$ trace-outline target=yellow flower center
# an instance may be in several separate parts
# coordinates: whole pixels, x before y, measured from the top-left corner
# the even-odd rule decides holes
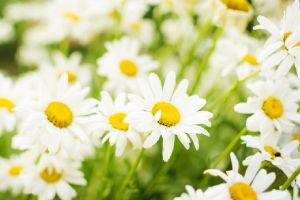
[[[22,170],[22,167],[18,165],[13,165],[15,166],[11,166],[8,170],[8,174],[11,176],[19,176]]]
[[[281,117],[284,111],[284,108],[282,102],[278,99],[272,96],[270,96],[263,102],[262,109],[267,116],[272,119],[275,119]]]
[[[0,109],[4,108],[8,110],[10,112],[12,112],[12,110],[15,106],[15,104],[10,100],[6,98],[0,98]]]
[[[155,104],[152,109],[152,114],[154,115],[159,111],[161,111],[161,115],[159,120],[158,123],[165,126],[170,127],[176,125],[180,120],[180,113],[177,108],[173,105],[167,102],[159,102]]]
[[[257,59],[254,55],[250,54],[246,54],[243,58],[242,60],[245,62],[246,62],[254,66],[258,65],[259,63]]]
[[[275,157],[281,157],[281,153],[276,150],[276,149],[271,146],[265,146],[264,149],[267,153],[268,152],[272,159],[275,159]]]
[[[50,122],[55,126],[59,127],[60,128],[65,128],[69,126],[72,123],[73,119],[73,114],[69,107],[65,104],[60,102],[51,102],[47,107],[45,111],[45,113],[49,122]]]
[[[71,83],[75,83],[77,79],[77,75],[75,73],[68,71],[62,71],[64,72],[60,73],[59,78],[62,74],[67,73],[68,79],[68,83],[73,84]]]
[[[63,13],[63,16],[67,19],[71,21],[76,23],[79,22],[80,18],[79,15],[74,12],[68,11],[67,11]]]
[[[233,200],[258,200],[257,194],[256,193],[252,188],[252,187],[245,183],[239,182],[234,184],[229,188],[230,195],[232,199]]]
[[[138,70],[137,66],[133,61],[126,59],[122,60],[119,64],[119,67],[122,73],[125,74],[125,75],[130,77],[135,76]]]
[[[130,27],[132,30],[137,32],[141,30],[141,24],[138,22],[133,22],[135,23],[131,23],[130,26]]]
[[[60,180],[62,176],[62,173],[57,172],[55,169],[55,168],[50,169],[46,168],[40,173],[40,177],[46,182],[50,184],[53,183],[54,183]]]
[[[295,133],[292,135],[292,139],[295,140],[299,141],[300,144],[300,133]]]
[[[124,122],[124,120],[126,116],[126,114],[121,112],[113,114],[109,118],[109,122],[112,126],[113,128],[124,131],[127,131],[129,126],[128,124]]]
[[[288,38],[292,33],[293,32],[287,32],[286,33],[285,32],[283,36],[283,40],[285,43]],[[300,45],[300,41],[298,42],[293,46],[295,47],[299,47]],[[286,47],[285,46],[285,48],[286,48]]]
[[[247,0],[221,0],[227,7],[228,8],[234,10],[242,11],[247,12],[249,11],[249,4]]]

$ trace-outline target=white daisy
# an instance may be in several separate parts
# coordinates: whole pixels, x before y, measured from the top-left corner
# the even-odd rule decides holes
[[[116,98],[114,102],[109,94],[109,93],[103,91],[101,94],[101,101],[100,101],[97,114],[91,117],[91,125],[89,126],[92,131],[100,132],[100,135],[104,135],[102,134],[105,133],[105,135],[102,140],[103,143],[109,140],[110,145],[116,145],[116,155],[118,156],[122,155],[129,141],[133,148],[141,148],[142,144],[141,133],[139,133],[129,124],[123,120],[134,110],[129,106],[127,102],[127,96],[123,93],[119,94]]]
[[[237,159],[235,155],[232,153],[230,154],[232,166],[232,170],[228,171],[225,173],[215,169],[206,170],[205,173],[208,173],[214,176],[218,176],[222,178],[226,183],[221,184],[210,188],[205,192],[206,197],[210,200],[271,200],[287,200],[291,199],[290,195],[288,191],[280,191],[278,190],[266,191],[269,187],[275,181],[276,177],[274,173],[267,174],[266,169],[259,170],[259,164],[254,161],[249,165],[246,171],[244,176],[239,173],[239,164]]]
[[[7,132],[13,131],[16,126],[17,122],[17,115],[14,109],[20,102],[21,99],[22,101],[22,95],[26,95],[26,91],[25,91],[20,90],[20,88],[17,84],[13,82],[13,80],[1,74],[0,75],[0,126],[0,135],[5,131],[9,131]]]
[[[189,149],[191,140],[194,144],[195,148],[198,149],[199,145],[197,134],[210,135],[204,128],[198,125],[204,125],[209,126],[212,124],[208,121],[212,117],[212,113],[199,110],[204,106],[206,102],[205,100],[196,95],[190,96],[187,93],[188,81],[186,80],[181,81],[179,85],[175,88],[176,80],[174,72],[170,72],[167,76],[164,84],[162,85],[160,80],[156,74],[150,74],[149,80],[144,79],[140,79],[138,84],[142,96],[133,95],[129,95],[129,98],[132,104],[137,107],[138,111],[130,114],[126,120],[134,126],[138,130],[149,134],[144,143],[144,148],[151,148],[162,136],[163,142],[163,160],[168,161],[172,153],[174,146],[175,137],[176,135],[186,149]]]
[[[280,80],[276,81],[259,81],[251,84],[247,87],[256,95],[253,97],[248,97],[247,103],[240,103],[235,106],[235,111],[241,113],[250,114],[254,114],[247,119],[247,126],[248,130],[253,131],[259,131],[264,134],[273,133],[276,129],[280,132],[290,132],[294,126],[294,123],[300,123],[300,114],[297,112],[298,108],[298,104],[300,97],[299,92],[292,90],[289,85],[285,80]]]
[[[195,190],[192,186],[188,185],[185,186],[187,193],[183,193],[180,197],[175,197],[174,200],[202,200],[206,199],[204,197],[204,193],[199,189]]]
[[[12,156],[8,159],[1,158],[0,161],[0,176],[2,180],[6,180],[0,182],[0,190],[2,191],[11,190],[13,194],[17,195],[18,194],[23,191],[24,185],[24,177],[23,179],[24,170],[28,165],[32,159],[32,156],[26,153],[24,153],[20,155],[14,155]]]
[[[300,25],[297,20],[300,16],[300,12],[299,1],[295,0],[293,4],[287,8],[284,15],[282,19],[279,28],[272,22],[268,19],[260,15],[258,18],[259,25],[254,28],[258,29],[262,29],[268,31],[271,35],[267,41],[263,49],[259,58],[260,61],[263,62],[262,70],[267,70],[270,68],[278,66],[276,73],[277,78],[284,76],[288,73],[292,66],[295,65],[299,78],[300,76],[300,29]]]
[[[98,70],[98,74],[104,76],[108,77],[108,81],[104,87],[108,90],[112,90],[116,92],[125,91],[135,91],[137,88],[137,84],[136,80],[140,77],[144,77],[151,71],[158,67],[158,63],[152,60],[151,56],[145,55],[139,55],[140,45],[138,41],[124,37],[124,38],[106,44],[107,52],[97,61],[99,66]]]
[[[60,78],[63,73],[67,73],[68,77],[68,82],[71,84],[78,83],[78,82],[82,84],[83,85],[87,85],[89,84],[91,75],[90,74],[90,70],[91,66],[86,64],[81,64],[82,57],[80,53],[76,52],[72,53],[69,57],[64,56],[61,52],[54,52],[52,56],[53,62],[47,62],[41,65],[41,76],[43,76],[45,80],[50,79],[49,81],[56,81]]]
[[[248,165],[253,162],[253,158],[256,162],[269,161],[280,169],[288,176],[290,176],[292,172],[296,170],[296,169],[300,164],[300,159],[292,158],[292,153],[297,151],[299,143],[298,141],[292,141],[286,144],[281,148],[278,146],[278,142],[280,134],[276,133],[276,134],[265,135],[259,136],[243,136],[242,139],[246,144],[247,148],[248,147],[254,148],[259,150],[259,152],[246,158],[242,164]]]
[[[40,86],[34,97],[28,101],[23,102],[16,110],[20,113],[22,121],[22,125],[20,133],[13,138],[13,146],[17,148],[26,149],[38,148],[40,152],[48,151],[51,153],[56,153],[59,149],[63,149],[71,154],[74,149],[74,145],[79,142],[83,145],[91,145],[91,138],[87,128],[88,124],[86,122],[88,116],[94,113],[97,101],[93,99],[86,99],[86,96],[89,90],[88,88],[83,89],[78,85],[68,85],[68,74],[63,74],[59,81],[51,85],[47,85],[40,81]]]
[[[55,156],[45,154],[40,157],[38,164],[32,163],[32,166],[27,168],[28,169],[24,172],[25,188],[25,193],[33,194],[38,196],[39,200],[49,200],[54,199],[55,195],[58,195],[59,198],[65,200],[69,200],[73,199],[76,195],[76,191],[72,188],[70,184],[75,185],[85,185],[86,181],[82,172],[79,171],[80,165],[79,163],[68,160]]]

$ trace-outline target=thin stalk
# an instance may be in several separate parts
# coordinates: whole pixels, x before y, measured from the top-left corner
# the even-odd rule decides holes
[[[220,106],[217,107],[222,107],[222,105],[224,105],[230,95],[235,91],[245,82],[254,77],[260,73],[260,70],[258,70],[250,74],[246,77],[240,80],[237,80],[223,95],[219,96],[220,97],[214,100],[216,101],[214,101],[209,105],[208,109],[210,109],[214,108],[217,104]],[[218,104],[219,103],[220,101],[220,104]]]
[[[200,27],[201,28],[194,43],[191,46],[191,47],[186,55],[186,56],[183,60],[181,64],[181,69],[180,67],[179,71],[177,75],[177,79],[179,80],[182,79],[183,76],[185,72],[188,67],[188,66],[191,62],[193,57],[194,57],[195,52],[199,46],[203,41],[206,37],[209,32],[211,31],[212,27],[211,23],[207,23]]]
[[[116,200],[120,200],[123,199],[124,195],[123,197],[126,188],[130,182],[134,175],[141,160],[143,156],[144,152],[144,148],[143,147],[137,156],[132,166],[131,167],[130,171],[125,179],[122,184],[116,195]]]
[[[222,162],[230,153],[235,147],[236,145],[239,141],[241,136],[245,135],[247,133],[247,129],[245,128],[243,128],[233,139],[223,152],[222,152],[216,160],[210,167],[210,169],[215,169],[219,167],[219,166]],[[200,187],[208,182],[210,178],[210,176],[206,176],[200,183],[199,185]]]
[[[299,174],[300,172],[300,165],[293,173],[285,182],[280,188],[280,190],[286,190],[291,184]]]
[[[198,89],[199,83],[201,79],[202,75],[205,70],[214,51],[216,47],[217,42],[221,35],[222,35],[223,29],[219,27],[218,27],[213,36],[212,40],[212,44],[202,59],[198,68],[198,70],[196,76],[195,81],[190,91],[191,94],[195,92]]]

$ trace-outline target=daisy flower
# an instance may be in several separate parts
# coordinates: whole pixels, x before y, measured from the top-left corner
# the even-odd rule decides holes
[[[19,104],[21,97],[22,91],[21,93],[20,87],[9,78],[4,76],[0,74],[0,117],[0,134],[1,134],[5,131],[12,132],[16,126],[17,120],[17,115],[14,109]],[[24,90],[23,94],[26,93]]]
[[[59,198],[65,200],[69,200],[73,199],[76,195],[76,191],[72,188],[70,184],[75,185],[80,185],[82,186],[86,184],[83,173],[79,170],[80,164],[76,162],[72,162],[56,156],[44,154],[39,161],[37,165],[33,163],[31,167],[28,167],[24,173],[25,185],[25,193],[37,195],[40,200],[49,200],[54,199],[57,193]]]
[[[292,172],[296,170],[296,169],[300,164],[300,159],[292,158],[292,153],[297,151],[299,143],[298,141],[292,141],[285,144],[281,149],[278,145],[278,141],[281,134],[275,133],[277,134],[272,134],[265,136],[266,135],[256,136],[244,136],[241,138],[248,147],[254,148],[259,150],[259,152],[246,158],[242,164],[248,165],[253,162],[253,158],[257,162],[269,161],[280,169],[288,176],[290,176]]]
[[[297,74],[300,79],[300,53],[299,49],[300,43],[300,25],[297,20],[300,16],[300,12],[299,1],[295,0],[293,4],[287,8],[282,19],[279,27],[272,22],[268,19],[260,15],[258,18],[259,25],[256,26],[255,29],[260,29],[265,30],[271,34],[264,47],[260,55],[259,60],[263,63],[262,70],[269,70],[267,69],[279,66],[276,71],[276,77],[278,78],[286,75],[294,64],[296,66]]]
[[[187,193],[183,193],[180,197],[175,197],[174,200],[202,200],[206,199],[204,197],[204,193],[199,189],[195,190],[192,186],[188,185],[185,186]]]
[[[254,161],[249,165],[246,171],[244,176],[239,173],[239,163],[235,155],[232,153],[230,154],[232,166],[232,170],[228,171],[225,173],[215,169],[206,170],[205,172],[214,176],[218,176],[222,178],[226,183],[221,184],[210,188],[205,192],[206,196],[209,200],[220,200],[218,199],[227,200],[271,200],[287,200],[291,199],[290,194],[286,191],[273,190],[271,191],[266,191],[276,179],[275,173],[267,173],[265,169],[259,170],[259,164]]]
[[[48,85],[40,81],[40,87],[33,98],[24,102],[16,109],[20,114],[22,121],[20,133],[13,138],[13,146],[20,149],[29,149],[36,147],[42,152],[48,151],[51,153],[55,153],[61,148],[71,153],[74,149],[74,145],[79,142],[83,145],[91,145],[91,140],[89,132],[87,132],[87,128],[88,124],[86,122],[88,116],[94,113],[97,101],[86,97],[89,90],[87,87],[83,89],[78,85],[68,85],[68,75],[65,72],[56,83],[52,83],[52,85]]]
[[[205,111],[199,111],[206,104],[205,100],[196,95],[190,96],[187,93],[188,81],[186,80],[181,81],[177,87],[175,87],[176,81],[175,72],[170,72],[167,76],[164,84],[163,85],[156,74],[150,74],[148,79],[140,79],[138,84],[142,96],[133,95],[129,95],[129,98],[133,106],[136,106],[137,110],[127,117],[126,121],[130,123],[139,131],[149,134],[146,139],[143,146],[146,148],[152,147],[162,136],[163,142],[163,160],[168,161],[172,153],[174,146],[175,137],[176,135],[186,149],[189,149],[191,140],[194,144],[195,148],[198,149],[199,145],[197,134],[210,135],[204,128],[198,125],[203,125],[210,126],[211,124],[209,120],[212,116],[212,113]]]
[[[140,43],[136,40],[125,37],[122,39],[108,43],[106,45],[107,52],[97,61],[98,65],[98,74],[104,76],[108,77],[108,81],[105,86],[106,89],[110,91],[112,90],[116,92],[125,91],[136,91],[137,87],[137,78],[147,76],[148,72],[153,70],[158,67],[158,63],[152,60],[151,56],[145,55],[139,55],[140,47]]]
[[[67,73],[68,77],[68,82],[71,84],[78,83],[78,82],[82,84],[83,85],[88,85],[90,81],[90,72],[89,70],[90,66],[86,64],[81,64],[82,57],[80,53],[76,52],[72,53],[69,57],[64,56],[61,52],[54,52],[52,58],[53,58],[53,62],[48,62],[46,63],[41,66],[41,75],[47,79],[52,78],[51,75],[53,75],[54,80],[48,80],[51,81],[56,81],[60,78],[63,73]]]
[[[0,190],[3,191],[10,190],[15,195],[19,194],[23,189],[24,187],[24,177],[23,179],[24,170],[28,165],[31,159],[32,161],[32,156],[26,153],[24,153],[20,155],[14,155],[12,156],[8,159],[1,158],[0,161],[0,176],[2,180],[6,180],[0,182]]]
[[[116,145],[116,155],[121,156],[126,148],[128,143],[129,142],[133,148],[142,148],[142,142],[141,133],[138,133],[130,124],[125,122],[124,119],[133,111],[132,107],[128,105],[127,100],[127,96],[123,93],[119,94],[114,101],[111,97],[107,92],[103,91],[101,94],[101,100],[99,104],[97,114],[92,116],[90,128],[94,131],[100,132],[100,135],[104,135],[102,134],[105,133],[105,135],[102,140],[103,143],[107,141],[112,145]]]
[[[264,134],[273,133],[276,129],[280,132],[290,132],[294,126],[294,123],[300,123],[300,114],[297,112],[299,99],[300,99],[299,92],[292,90],[289,85],[285,80],[280,80],[276,81],[259,81],[251,84],[247,87],[256,95],[253,97],[248,97],[247,103],[241,103],[237,104],[234,108],[236,112],[248,114],[252,114],[247,120],[246,124],[249,131],[259,131]]]

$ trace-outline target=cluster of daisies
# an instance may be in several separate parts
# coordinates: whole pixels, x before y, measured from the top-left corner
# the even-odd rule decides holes
[[[138,166],[145,149],[161,149],[163,162],[169,163],[177,144],[188,150],[192,145],[197,151],[200,147],[199,140],[200,135],[209,136],[207,128],[214,124],[216,118],[222,118],[218,109],[207,110],[215,104],[206,101],[215,89],[228,87],[220,78],[238,79],[236,85],[226,93],[211,101],[224,104],[242,83],[246,82],[251,94],[246,103],[239,103],[233,107],[237,113],[249,114],[245,127],[241,133],[252,133],[240,136],[241,142],[254,153],[243,159],[244,173],[240,172],[240,165],[235,153],[229,151],[225,159],[231,159],[232,169],[224,173],[217,169],[208,169],[203,174],[221,177],[226,183],[195,190],[192,186],[186,185],[187,192],[174,200],[298,200],[298,190],[300,186],[300,175],[295,174],[300,165],[300,156],[298,150],[300,138],[300,115],[299,111],[300,95],[300,22],[300,1],[276,0],[269,5],[263,0],[254,0],[251,4],[246,0],[112,0],[57,0],[45,1],[34,1],[9,3],[5,8],[0,23],[0,45],[17,40],[16,61],[21,72],[15,77],[0,73],[0,136],[10,135],[11,141],[9,145],[16,153],[0,159],[0,191],[9,191],[14,195],[36,196],[41,200],[50,200],[58,197],[63,200],[76,198],[78,187],[91,187],[84,171],[85,160],[95,160],[95,169],[101,170],[95,158],[99,150],[108,152],[112,146],[116,157],[122,159],[138,155],[137,160],[128,164],[132,167],[123,183],[115,187],[118,191],[117,196],[107,194],[106,198],[124,199],[123,194]],[[280,170],[286,179],[293,178],[290,183],[293,189],[273,187],[279,177],[273,172],[266,171],[265,166],[272,166]],[[251,23],[257,24],[254,31],[248,31]],[[109,154],[106,159],[100,165],[109,165]],[[255,22],[256,14],[264,14],[268,17],[259,16]],[[156,174],[168,173],[164,168]],[[89,194],[85,194],[87,200],[92,200]],[[117,193],[111,189],[107,193]]]
[[[223,65],[222,75],[227,75],[235,68],[237,75],[240,80],[247,79],[258,74],[247,86],[251,93],[251,96],[247,98],[247,102],[237,104],[233,107],[236,112],[249,115],[246,121],[246,127],[248,131],[260,134],[245,135],[241,137],[241,142],[249,148],[254,149],[254,154],[244,158],[243,165],[247,167],[245,175],[239,174],[239,163],[234,153],[230,153],[232,170],[224,172],[216,169],[205,170],[205,173],[219,177],[225,181],[225,183],[210,187],[204,192],[201,189],[195,190],[190,186],[186,186],[187,193],[182,194],[182,196],[174,199],[181,200],[191,199],[194,200],[215,200],[219,199],[238,200],[263,200],[276,199],[281,200],[298,199],[298,189],[300,186],[300,177],[297,173],[291,184],[293,188],[293,197],[285,190],[266,190],[276,181],[276,176],[274,172],[268,173],[264,168],[270,165],[279,169],[288,179],[300,167],[299,146],[299,131],[300,115],[299,111],[300,93],[300,67],[299,63],[300,53],[300,28],[300,24],[297,20],[300,16],[300,4],[297,0],[287,7],[281,20],[277,24],[266,17],[260,16],[257,18],[258,24],[254,29],[261,29],[267,32],[270,36],[264,43],[255,39],[244,36],[242,40],[234,44],[237,40],[231,36],[224,37],[220,42],[215,53],[214,58],[215,66]],[[221,49],[232,47],[239,51],[220,53]],[[244,9],[241,3],[241,7],[235,9]],[[295,66],[295,71],[290,69]],[[234,37],[238,37],[235,33]]]

